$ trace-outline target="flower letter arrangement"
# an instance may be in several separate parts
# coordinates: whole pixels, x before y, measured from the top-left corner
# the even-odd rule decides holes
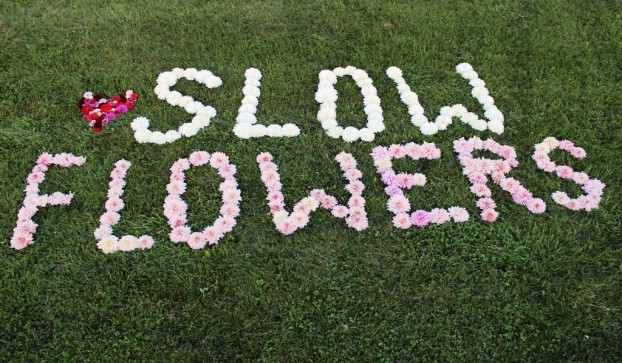
[[[215,245],[237,225],[236,219],[240,214],[241,191],[235,177],[237,169],[223,152],[196,151],[172,164],[163,211],[170,228],[169,240],[177,244],[184,243],[194,250]],[[372,142],[377,134],[385,129],[383,113],[378,95],[372,80],[364,70],[348,66],[321,71],[315,99],[319,104],[317,118],[329,137],[349,142]],[[264,151],[256,156],[261,179],[267,190],[266,203],[277,232],[288,236],[309,224],[311,213],[321,207],[328,210],[336,218],[344,219],[346,226],[358,232],[366,230],[369,226],[366,209],[365,186],[362,173],[354,156],[343,151],[335,156],[346,181],[345,188],[351,195],[345,205],[321,189],[313,189],[288,212],[282,190],[281,176],[273,155]],[[477,196],[476,207],[481,210],[481,220],[494,223],[499,217],[488,181],[492,181],[510,194],[514,202],[527,208],[531,213],[540,214],[547,210],[546,202],[535,196],[516,179],[507,175],[518,166],[517,154],[514,148],[491,139],[472,138],[453,141],[453,147],[472,192]],[[470,216],[466,208],[459,206],[426,210],[414,208],[404,194],[404,190],[424,186],[428,180],[424,174],[397,173],[393,168],[392,159],[435,160],[441,158],[441,150],[433,142],[409,143],[372,147],[371,157],[387,196],[387,209],[393,214],[392,225],[400,229],[434,227],[448,222],[461,223],[468,221]],[[432,135],[446,129],[455,117],[479,131],[487,130],[500,135],[504,130],[504,116],[495,104],[484,82],[470,64],[462,63],[455,69],[472,87],[471,95],[483,106],[486,121],[459,104],[442,107],[434,122],[428,121],[417,95],[406,82],[400,69],[396,67],[387,68],[386,73],[396,84],[400,98],[408,108],[412,124],[420,129],[422,135]],[[174,106],[182,107],[194,118],[177,129],[164,132],[149,130],[149,120],[144,117],[136,117],[131,124],[136,142],[162,145],[193,136],[209,125],[217,110],[171,89],[181,77],[198,82],[209,88],[218,88],[223,82],[208,70],[175,68],[159,75],[154,91],[158,98]],[[40,208],[50,205],[70,205],[73,193],[38,194],[49,166],[69,167],[82,165],[87,159],[67,153],[54,154],[42,153],[27,178],[24,199],[10,243],[12,248],[20,250],[34,243],[34,234],[38,226],[32,219]],[[564,191],[554,191],[551,196],[553,201],[573,211],[591,211],[599,207],[606,184],[568,166],[555,164],[548,154],[555,149],[562,150],[577,158],[586,158],[586,151],[569,141],[548,137],[536,145],[532,158],[541,170],[575,182],[587,194],[571,199]],[[126,176],[132,164],[123,158],[114,164],[103,213],[99,219],[100,225],[94,232],[97,248],[106,253],[151,249],[155,239],[147,234],[139,237],[129,235],[118,237],[113,234],[113,227],[120,221]],[[191,168],[208,165],[215,169],[223,180],[219,187],[223,201],[217,220],[200,231],[192,231],[187,219],[188,205],[182,198],[186,190],[185,172]],[[296,137],[301,133],[298,125],[260,125],[255,115],[258,107],[262,74],[257,68],[246,69],[242,101],[233,131],[241,139],[260,137]],[[367,119],[366,128],[339,127],[336,116],[338,95],[334,86],[342,76],[351,76],[361,91]],[[136,100],[137,93],[128,91],[109,100],[87,92],[81,102],[82,110],[96,131],[115,115],[127,111]],[[498,159],[476,157],[474,153],[487,151],[497,155]]]

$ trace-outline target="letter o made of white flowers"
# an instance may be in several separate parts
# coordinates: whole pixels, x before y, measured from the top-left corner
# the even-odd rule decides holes
[[[347,142],[353,142],[359,140],[369,142],[374,140],[375,134],[385,130],[383,111],[380,105],[380,99],[377,94],[377,90],[374,86],[372,80],[364,70],[351,66],[345,67],[338,67],[333,70],[322,70],[319,74],[319,78],[318,89],[315,96],[316,101],[321,105],[316,118],[321,122],[322,126],[329,136],[333,138],[341,138]],[[351,76],[361,90],[363,96],[366,116],[367,116],[367,124],[365,128],[359,129],[352,127],[342,127],[338,125],[336,118],[336,102],[338,98],[338,93],[334,86],[337,82],[338,78],[346,75]]]
[[[190,114],[194,116],[191,122],[184,123],[176,130],[170,130],[166,132],[156,131],[149,130],[150,120],[145,117],[136,117],[131,124],[136,141],[140,143],[154,143],[160,145],[171,143],[179,139],[183,136],[187,137],[191,137],[195,135],[203,128],[209,125],[212,118],[216,116],[217,112],[215,108],[211,106],[206,106],[202,103],[193,99],[191,96],[186,96],[177,91],[171,91],[170,87],[174,86],[179,79],[183,78],[200,83],[211,89],[219,87],[222,83],[221,79],[208,70],[198,70],[194,68],[183,69],[179,68],[175,68],[170,71],[160,73],[157,79],[157,84],[154,91],[158,98],[165,101],[174,106],[182,107]]]

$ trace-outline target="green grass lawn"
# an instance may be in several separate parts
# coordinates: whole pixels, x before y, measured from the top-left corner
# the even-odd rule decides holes
[[[3,0],[0,9],[0,361],[615,361],[622,359],[622,249],[620,196],[622,192],[622,2],[612,1],[333,1],[23,1]],[[237,167],[243,198],[238,226],[215,247],[200,251],[171,243],[162,209],[171,163],[197,150],[226,152]],[[370,227],[359,234],[323,209],[312,214],[310,225],[291,236],[279,236],[270,217],[255,156],[269,150],[279,163],[288,208],[318,187],[344,200],[348,197],[335,155],[343,150],[354,154],[362,170]],[[384,109],[386,129],[371,143],[348,143],[328,137],[317,120],[315,94],[319,71],[349,64],[365,69],[374,80]],[[470,222],[405,230],[393,228],[383,188],[369,155],[373,146],[410,142],[434,142],[444,153],[438,161],[395,163],[399,171],[425,171],[429,185],[407,193],[417,208],[465,206],[472,216]],[[511,201],[510,195],[495,186],[492,191],[501,217],[494,224],[483,222],[452,147],[452,140],[473,136],[490,137],[517,149],[520,165],[510,173],[549,205],[545,214],[537,216]],[[481,75],[507,121],[504,135],[478,132],[458,121],[439,134],[425,138],[412,123],[392,80],[384,74],[388,66],[399,66],[432,118],[442,106],[459,103],[484,116],[467,83],[454,70],[460,62],[470,62]],[[224,80],[222,87],[211,90],[184,79],[174,88],[218,109],[218,117],[196,136],[164,146],[136,143],[129,125],[134,116],[147,116],[156,130],[175,129],[192,116],[157,99],[152,90],[159,73],[176,67],[209,69]],[[69,152],[89,158],[84,167],[51,168],[41,189],[76,193],[71,206],[43,208],[33,219],[39,224],[34,245],[16,252],[9,245],[28,174],[40,152]],[[599,210],[574,212],[554,203],[549,195],[559,189],[579,196],[579,187],[538,169],[530,157],[534,145],[549,136],[570,140],[585,148],[589,156],[581,161],[557,150],[554,158],[608,184]],[[116,159],[131,160],[123,213],[115,234],[151,234],[157,242],[150,251],[105,255],[97,250],[93,232],[104,209],[110,172]],[[258,119],[264,123],[297,123],[303,132],[297,138],[240,140],[232,132],[242,94],[245,69],[257,66],[263,73]],[[87,89],[110,96],[130,88],[142,94],[134,109],[95,135],[73,106]],[[196,229],[214,222],[220,203],[217,174],[209,167],[188,172],[189,223]],[[366,123],[359,90],[347,76],[338,83],[340,124],[361,127]]]

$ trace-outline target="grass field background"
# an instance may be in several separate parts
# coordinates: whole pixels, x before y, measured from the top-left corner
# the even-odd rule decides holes
[[[247,361],[619,361],[622,356],[622,252],[620,196],[622,192],[622,3],[618,1],[454,1],[220,1],[5,1],[0,6],[0,361]],[[169,230],[162,210],[170,164],[196,150],[225,151],[237,167],[243,198],[238,225],[217,247],[198,252],[168,241]],[[324,210],[312,213],[310,225],[291,236],[280,236],[272,223],[255,159],[259,152],[271,151],[280,167],[288,207],[321,186],[343,200],[348,195],[334,156],[343,150],[353,153],[362,169],[370,228],[358,234]],[[348,143],[328,138],[315,117],[318,106],[314,99],[319,70],[348,65],[364,68],[374,80],[384,109],[386,128],[373,143]],[[444,153],[439,161],[395,163],[400,170],[426,172],[429,185],[407,193],[416,208],[465,206],[472,215],[471,222],[403,231],[392,227],[382,186],[369,155],[373,145],[433,141]],[[501,218],[494,224],[482,222],[452,147],[452,140],[476,135],[516,147],[521,165],[510,174],[549,204],[545,215],[532,215],[498,187],[492,188]],[[480,133],[458,122],[439,134],[425,138],[413,125],[385,68],[400,66],[431,118],[445,105],[460,103],[483,115],[466,82],[454,70],[460,62],[470,62],[480,74],[507,120],[505,134]],[[178,66],[209,69],[225,81],[214,91],[183,79],[175,88],[219,110],[217,118],[196,136],[164,146],[136,144],[129,124],[134,116],[148,116],[156,130],[174,129],[191,118],[182,109],[158,100],[152,91],[158,74]],[[88,157],[86,165],[67,169],[50,168],[42,191],[74,191],[75,198],[69,207],[46,207],[33,218],[39,225],[34,245],[17,252],[8,246],[30,169],[41,152],[70,152]],[[539,170],[530,158],[534,145],[549,136],[570,139],[587,150],[587,159],[574,159],[558,151],[552,157],[607,183],[601,207],[593,212],[573,212],[554,203],[549,194],[558,189],[579,196],[579,187]],[[110,170],[121,157],[132,161],[118,235],[150,233],[157,241],[151,251],[105,255],[97,250],[93,235],[106,198]],[[232,134],[246,68],[258,67],[264,75],[258,117],[262,123],[297,123],[303,131],[299,138],[240,140]],[[74,104],[87,89],[111,96],[127,89],[142,93],[135,108],[95,135],[80,118]],[[220,203],[217,175],[208,167],[188,172],[189,220],[195,229],[213,223]],[[362,97],[352,79],[344,78],[336,85],[340,95],[337,118],[341,125],[363,126]]]

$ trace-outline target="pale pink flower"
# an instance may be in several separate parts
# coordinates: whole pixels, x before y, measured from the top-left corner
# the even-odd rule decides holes
[[[273,158],[271,154],[267,152],[259,153],[256,159],[257,163],[267,163],[271,162]]]
[[[228,203],[224,203],[220,210],[220,214],[224,216],[229,216],[233,218],[238,217],[240,213],[240,209],[237,204]]]
[[[259,164],[259,168],[262,173],[271,171],[276,172],[278,171],[278,168],[276,164],[272,163],[266,163],[262,164]]]
[[[482,149],[485,149],[491,151],[491,152],[496,153],[500,150],[501,146],[499,143],[494,140],[490,138],[488,138],[488,139],[484,141],[484,144]]]
[[[492,180],[497,184],[499,184],[505,177],[505,175],[503,173],[499,172],[493,172],[491,175]]]
[[[210,159],[210,154],[205,151],[196,151],[192,153],[191,153],[188,159],[191,164],[196,167],[204,165],[208,163]]]
[[[451,216],[455,223],[460,223],[468,221],[469,217],[469,215],[466,209],[461,207],[450,207],[448,210]]]
[[[440,225],[450,220],[450,214],[447,210],[439,208],[434,208],[429,212],[431,219],[431,223],[435,224]]]
[[[131,166],[131,162],[130,162],[126,160],[122,159],[120,160],[119,160],[114,164],[116,168],[127,171]]]
[[[185,242],[187,241],[191,233],[191,229],[187,226],[180,226],[172,229],[171,233],[169,235],[170,240],[174,243]]]
[[[547,172],[553,172],[556,170],[557,166],[554,162],[550,161],[538,161],[537,164],[538,168]]]
[[[191,234],[188,238],[187,243],[192,249],[201,249],[205,247],[207,243],[207,240],[204,233],[196,232]]]
[[[426,176],[424,174],[420,173],[415,173],[413,176],[413,185],[416,186],[423,186],[426,184],[427,180]]]
[[[321,201],[326,195],[325,191],[322,189],[314,189],[310,192],[310,196],[314,198],[319,201]]]
[[[170,181],[184,181],[185,179],[185,174],[182,172],[173,172],[170,177]]]
[[[348,215],[349,211],[349,210],[347,207],[340,205],[335,207],[331,210],[331,214],[336,217],[339,218],[344,218]]]
[[[218,228],[223,234],[232,231],[236,224],[236,222],[234,218],[230,216],[221,216],[215,220],[214,226]]]
[[[38,158],[36,162],[38,164],[45,165],[49,165],[54,162],[54,158],[51,154],[47,153],[42,153]]]
[[[487,222],[493,222],[497,219],[498,215],[498,211],[497,213],[494,209],[487,209],[482,211],[481,216],[482,220],[486,221]]]
[[[539,214],[544,213],[546,209],[546,205],[544,201],[539,198],[535,198],[530,201],[527,204],[529,211],[535,214]]]
[[[73,165],[81,166],[82,165],[86,162],[86,157],[80,156],[74,156],[72,162]]]
[[[427,226],[431,221],[431,218],[430,213],[424,210],[418,210],[411,214],[411,221],[414,226],[423,227]]]
[[[559,142],[559,148],[566,151],[570,152],[574,147],[574,143],[568,140],[563,140]]]
[[[460,139],[453,142],[453,147],[456,152],[460,154],[470,154],[473,150],[473,146],[467,141],[463,138]]]
[[[335,156],[335,160],[341,165],[342,169],[343,170],[347,170],[356,167],[357,163],[354,157],[350,154],[345,152],[341,152]]]
[[[504,174],[507,174],[512,168],[509,162],[504,160],[497,160],[493,162],[493,171],[500,172]]]
[[[121,237],[118,242],[118,247],[120,251],[128,252],[133,250],[137,248],[138,244],[138,239],[134,236],[130,235],[126,235],[122,237]]]
[[[483,209],[481,210],[488,209],[494,209],[496,208],[496,204],[492,198],[486,197],[484,198],[480,198],[477,203],[478,208]]]
[[[283,194],[279,191],[275,192],[269,192],[267,198],[266,196],[266,200],[271,201],[283,201],[284,199],[284,198]]]
[[[211,155],[210,161],[210,165],[215,168],[219,168],[227,164],[229,164],[229,159],[226,154],[225,154],[221,152],[216,152]]]
[[[172,199],[170,200],[165,202],[164,207],[163,205],[164,210],[164,214],[167,216],[171,216],[186,213],[187,209],[187,203],[180,199]]]
[[[385,192],[388,196],[392,196],[400,194],[403,194],[402,189],[395,185],[390,185],[384,188]]]
[[[27,195],[38,195],[39,191],[39,185],[36,183],[32,183],[34,184],[27,184],[27,185],[24,191],[25,191]]]
[[[558,166],[556,169],[556,173],[559,177],[564,179],[568,179],[572,178],[574,172],[572,168],[568,167],[569,166],[561,165],[563,166]]]
[[[362,231],[368,227],[368,221],[366,217],[362,216],[361,217],[357,216],[348,216],[350,217],[346,218],[346,222],[347,226],[354,229],[358,231]]]
[[[102,224],[99,228],[95,229],[94,234],[94,236],[96,240],[100,240],[111,235],[112,235],[113,232],[111,226],[106,224]]]
[[[296,224],[288,218],[284,220],[277,223],[276,227],[278,231],[285,235],[289,235],[293,233],[297,228],[296,229]]]
[[[348,204],[348,206],[351,207],[355,207],[362,208],[365,206],[366,202],[366,201],[363,197],[359,196],[353,196],[349,199]]]
[[[28,206],[24,205],[19,211],[17,216],[19,221],[22,221],[29,220],[35,215],[38,210],[39,209],[35,206]]]
[[[27,177],[27,182],[30,184],[39,184],[44,181],[45,177],[45,174],[41,172],[32,172],[34,173],[30,173]]]
[[[484,148],[484,143],[482,139],[476,136],[475,136],[470,139],[469,138],[469,142],[475,150],[480,150]]]
[[[108,190],[107,197],[109,198],[120,197],[123,195],[124,191],[122,188],[111,188]]]
[[[234,179],[226,179],[226,180],[222,182],[219,186],[219,190],[221,191],[232,190],[237,189],[238,185],[237,181]]]
[[[395,214],[406,212],[410,211],[410,203],[408,199],[402,195],[396,195],[389,198],[387,205],[387,209]]]
[[[267,172],[261,174],[261,179],[265,184],[269,184],[271,182],[280,180],[280,177],[278,173],[274,171],[267,171]]]
[[[599,180],[597,179],[590,179],[584,183],[583,188],[585,191],[591,194],[597,194],[602,195],[603,191],[603,190],[606,185]]]
[[[124,188],[126,184],[126,182],[122,179],[114,179],[109,182],[109,188]]]
[[[236,190],[228,190],[223,193],[223,201],[224,203],[228,203],[235,204],[240,202],[242,198],[241,197],[241,193],[239,190],[235,189]]]
[[[38,164],[33,167],[32,172],[38,172],[45,173],[48,169],[48,167],[46,165]]]
[[[107,254],[112,253],[118,251],[119,247],[118,243],[118,239],[115,235],[111,235],[101,239],[97,244],[97,246],[103,253]]]
[[[344,173],[344,177],[350,181],[352,181],[360,179],[362,177],[362,173],[360,170],[353,168],[348,170]]]
[[[501,146],[498,150],[498,155],[506,159],[515,159],[517,156],[516,152],[514,148],[509,146]]]
[[[154,242],[153,238],[151,236],[147,235],[143,235],[138,238],[137,244],[138,248],[143,249],[141,250],[149,249],[153,246]]]
[[[512,195],[513,200],[517,203],[521,205],[525,205],[532,200],[533,196],[531,192],[525,188],[521,186],[519,186]]]
[[[41,195],[37,197],[36,202],[37,207],[45,207],[49,202],[50,197],[47,195]]]
[[[395,183],[396,183],[398,187],[403,188],[410,189],[414,184],[414,179],[415,181],[414,175],[406,173],[401,173],[396,175],[395,179]]]
[[[577,158],[585,158],[587,154],[586,153],[584,149],[579,147],[575,147],[570,150],[571,155],[572,155]]]
[[[407,155],[406,154],[406,150],[404,146],[398,144],[394,144],[389,146],[389,152],[392,158],[396,158],[397,159],[402,158]]]
[[[175,215],[168,215],[168,223],[171,228],[174,228],[186,225],[187,221],[187,217],[186,214],[177,214]]]
[[[293,212],[290,217],[290,221],[294,223],[297,229],[301,228],[307,225],[309,221],[309,215],[305,213],[299,212]]]
[[[106,210],[109,211],[114,212],[118,212],[124,208],[124,201],[117,197],[112,197],[106,201],[105,206]]]
[[[330,209],[337,205],[337,201],[335,197],[328,195],[324,197],[323,197],[320,202],[321,206],[326,209]]]
[[[363,191],[365,188],[365,184],[359,180],[355,180],[346,185],[346,189],[351,193],[355,195],[359,195],[364,192]]]
[[[31,195],[27,195],[24,199],[23,205],[30,208],[37,208],[39,204],[39,200],[41,199],[41,196],[32,194]],[[49,195],[44,195],[47,196],[49,200]]]
[[[422,156],[422,152],[420,146],[417,144],[412,142],[405,145],[405,148],[407,155],[416,160],[421,158]]]
[[[411,227],[412,226],[412,222],[410,216],[406,213],[399,213],[394,216],[392,220],[395,227],[402,229],[407,229]]]
[[[395,181],[396,175],[393,171],[394,170],[389,170],[391,171],[388,171],[383,174],[381,174],[381,178],[383,182],[387,185],[394,185]]]
[[[366,217],[366,213],[364,209],[363,208],[353,207],[349,209],[349,215],[355,217]]]
[[[66,153],[63,153],[55,155],[54,159],[54,163],[62,167],[69,167],[73,165],[74,157],[72,154]]]
[[[20,250],[33,243],[32,235],[30,234],[22,233],[18,233],[13,235],[10,242],[11,247],[17,250]]]
[[[512,178],[504,178],[499,184],[502,189],[510,193],[514,193],[516,190],[520,185],[520,184],[516,179]]]
[[[190,164],[189,160],[185,158],[182,158],[173,163],[172,167],[170,169],[173,173],[178,172],[183,172],[189,169],[190,168]]]
[[[230,177],[235,175],[237,170],[236,166],[232,164],[228,164],[223,166],[218,169],[218,173],[222,178]]]
[[[26,220],[24,221],[17,221],[16,227],[14,228],[14,232],[20,232],[26,234],[34,234],[38,226],[34,221],[30,220]]]
[[[579,184],[583,184],[589,180],[589,175],[583,172],[574,172],[572,178],[575,182]]]
[[[273,201],[268,203],[271,213],[282,211],[284,207],[284,202],[280,201]],[[299,210],[307,207],[304,205],[298,205],[293,209],[295,210]]]
[[[471,173],[468,177],[470,182],[476,184],[484,184],[487,182],[487,178],[484,173],[476,172],[475,173]]]
[[[564,192],[558,191],[553,193],[552,192],[552,197],[555,202],[562,205],[566,205],[570,200],[569,196]]]
[[[571,199],[564,205],[568,208],[574,211],[578,211],[581,210],[581,206],[579,202],[576,200]]]
[[[127,172],[126,171],[126,170],[119,168],[115,168],[111,171],[110,176],[113,179],[121,179],[125,178]]]
[[[535,161],[546,161],[550,160],[548,153],[544,152],[535,152],[532,157]]]
[[[590,211],[594,209],[598,208],[599,202],[598,200],[591,198],[591,196],[588,196],[588,199],[583,203],[583,207],[586,211]]]
[[[377,146],[372,149],[372,153],[371,154],[374,160],[375,159],[386,158],[390,156],[390,154],[388,148],[383,146]]]
[[[473,184],[470,188],[470,189],[473,193],[479,197],[489,197],[491,196],[491,192],[489,188],[484,184]]]
[[[110,225],[115,225],[120,219],[120,214],[115,212],[106,212],[100,216],[100,222],[101,224]]]
[[[489,173],[493,171],[494,165],[492,160],[486,159],[476,159],[479,169],[483,172],[488,174]]]
[[[175,194],[179,195],[183,194],[186,190],[186,183],[183,181],[178,180],[174,181],[170,181],[166,188],[168,193],[171,194]]]

